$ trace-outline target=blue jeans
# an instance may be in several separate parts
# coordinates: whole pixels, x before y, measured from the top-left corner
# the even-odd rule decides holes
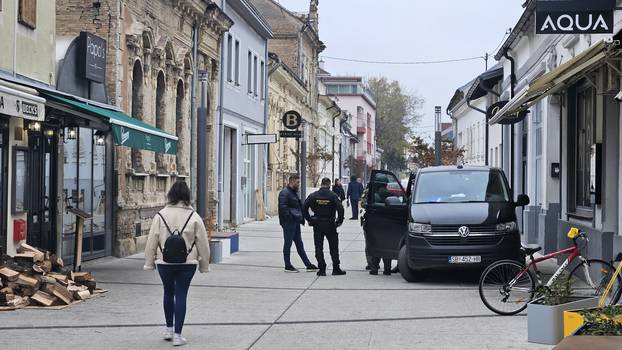
[[[174,332],[180,335],[182,330],[186,312],[186,303],[189,287],[198,265],[192,264],[158,264],[157,268],[163,284],[164,290],[163,304],[166,322],[167,327],[172,327],[175,320]]]
[[[290,256],[292,242],[295,244],[298,254],[306,266],[312,265],[308,258],[305,251],[303,241],[302,241],[300,224],[296,223],[287,223],[282,225],[284,236],[284,241],[283,252],[285,267],[292,266]]]

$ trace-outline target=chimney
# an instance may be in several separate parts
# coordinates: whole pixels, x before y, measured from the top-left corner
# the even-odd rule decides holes
[[[319,32],[319,19],[318,10],[319,0],[310,0],[309,18],[309,22],[313,29],[317,32]]]

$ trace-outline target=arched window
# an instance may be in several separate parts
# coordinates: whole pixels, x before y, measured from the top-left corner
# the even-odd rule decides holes
[[[131,117],[141,120],[143,119],[143,70],[140,61],[136,60],[134,64],[132,75],[132,84],[131,107]],[[142,160],[142,155],[140,150],[131,150],[131,160],[132,168],[140,172],[144,172],[144,168]]]
[[[156,94],[155,117],[155,127],[164,131],[166,130],[166,116],[165,118],[166,113],[165,108],[166,108],[165,97],[166,93],[165,80],[163,72],[159,72],[157,77]],[[157,154],[156,157],[157,170],[163,172],[167,171],[164,162],[164,154]]]
[[[176,107],[175,111],[176,129],[176,136],[178,137],[177,160],[177,172],[181,174],[186,174],[187,172],[185,161],[186,157],[186,148],[183,141],[184,137],[184,131],[186,127],[185,108],[185,94],[183,81],[180,79],[178,82],[176,92]]]

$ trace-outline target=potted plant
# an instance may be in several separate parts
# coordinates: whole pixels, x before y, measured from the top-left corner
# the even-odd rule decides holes
[[[603,307],[569,311],[564,312],[564,326],[567,332],[569,328],[575,327],[580,324],[579,328],[563,340],[559,344],[555,349],[560,350],[581,349],[586,348],[604,350],[613,349],[617,350],[622,348],[622,305],[612,305]]]
[[[560,277],[550,286],[542,286],[537,289],[534,300],[528,304],[528,341],[531,342],[552,345],[559,343],[564,338],[564,333],[563,322],[564,318],[563,312],[569,310],[595,307],[598,303],[598,298],[591,298],[572,296],[571,281],[566,278]]]

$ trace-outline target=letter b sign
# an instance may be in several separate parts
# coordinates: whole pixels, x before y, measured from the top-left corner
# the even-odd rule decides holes
[[[302,122],[302,118],[300,114],[296,111],[291,111],[285,112],[282,118],[282,122],[285,128],[292,129],[298,129]]]

